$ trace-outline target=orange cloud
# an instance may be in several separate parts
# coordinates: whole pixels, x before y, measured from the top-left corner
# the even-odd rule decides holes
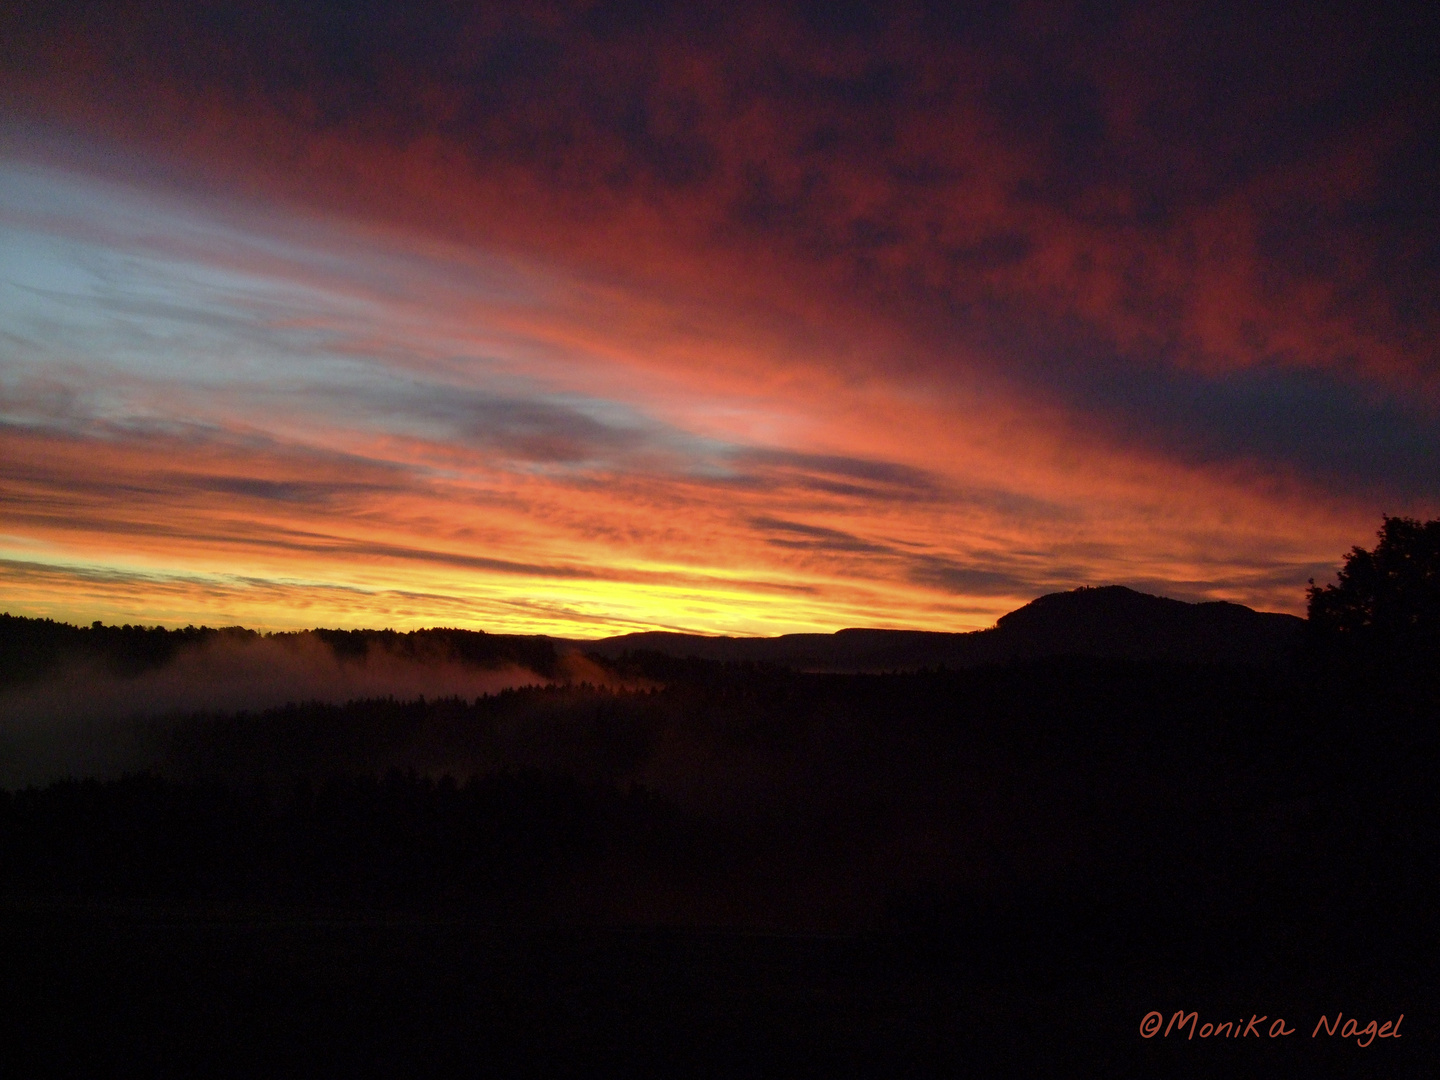
[[[146,271],[34,309],[1,388],[4,594],[28,614],[289,626],[447,623],[584,635],[653,626],[755,633],[867,624],[973,628],[1045,590],[1109,581],[1284,610],[1385,512],[1436,508],[1435,313],[1422,248],[1406,245],[1390,176],[1415,157],[1424,108],[1399,96],[1345,96],[1292,55],[1250,75],[1248,49],[1198,26],[1194,39],[1139,11],[1056,35],[1021,16],[976,32],[921,13],[835,34],[790,11],[661,13],[654,25],[601,25],[603,10],[396,15],[393,24],[342,28],[257,4],[237,28],[180,9],[103,8],[55,22],[20,17],[1,83],[14,111],[4,142],[11,160],[149,199],[130,229],[127,216],[15,204],[24,235],[133,259]],[[1343,49],[1325,61],[1341,89],[1364,78]]]

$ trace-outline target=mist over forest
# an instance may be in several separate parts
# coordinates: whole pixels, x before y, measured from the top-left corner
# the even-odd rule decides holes
[[[1425,784],[1403,772],[1433,755],[1435,682],[1413,663],[1345,662],[1313,624],[1228,605],[1186,605],[1118,588],[1048,596],[980,634],[934,635],[877,631],[748,640],[645,635],[588,643],[454,631],[334,631],[265,635],[239,629],[79,628],[6,616],[0,756],[7,795],[11,887],[292,901],[307,897],[408,907],[458,904],[483,916],[780,928],[850,930],[940,907],[1046,896],[1134,905],[1161,888],[1212,911],[1258,910],[1274,890],[1320,904],[1311,875],[1358,858],[1409,881],[1430,845],[1392,796],[1422,797]],[[97,846],[82,830],[99,814],[118,838]],[[206,857],[163,856],[159,878],[145,860],[200,846]]]
[[[262,634],[243,628],[79,627],[0,614],[0,785],[13,786],[66,778],[172,768],[170,734],[177,724],[193,730],[198,714],[261,713],[284,706],[435,699],[468,700],[520,687],[561,686],[616,690],[655,689],[667,685],[642,672],[660,662],[667,680],[688,669],[665,667],[662,658],[787,670],[849,674],[962,669],[1063,655],[1272,666],[1294,660],[1302,621],[1290,616],[1258,613],[1231,603],[1189,604],[1113,587],[1050,595],[1002,618],[993,630],[959,634],[851,629],[830,635],[797,634],[767,639],[647,633],[590,641],[441,629],[414,631],[331,630]],[[494,752],[489,757],[449,758],[441,747],[414,746],[386,761],[353,746],[344,767],[451,769],[461,774],[517,765],[594,771],[581,749],[585,720],[558,722],[547,758]]]

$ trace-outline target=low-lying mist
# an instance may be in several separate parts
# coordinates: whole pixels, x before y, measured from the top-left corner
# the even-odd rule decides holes
[[[1322,892],[1340,864],[1373,878],[1377,859],[1393,864],[1398,889],[1435,855],[1406,822],[1433,819],[1433,723],[1440,686],[1329,672],[1065,656],[975,669],[849,675],[633,653],[609,659],[557,654],[554,642],[437,630],[411,633],[327,631],[263,638],[249,632],[55,629],[29,622],[16,635],[0,710],[0,843],[16,854],[10,887],[298,898],[388,897],[398,904],[473,902],[480,911],[508,911],[495,890],[514,886],[513,909],[563,918],[821,929],[860,925],[892,908],[916,919],[1014,896],[1150,897],[1140,907],[1186,895],[1216,911],[1288,908]],[[111,783],[44,784],[60,777],[111,777],[148,772]],[[46,634],[69,643],[63,650],[20,649]]]
[[[271,636],[219,633],[177,650],[166,662],[133,675],[118,673],[94,656],[70,658],[41,679],[0,693],[0,786],[15,787],[70,776],[105,776],[156,764],[157,743],[174,718],[200,713],[256,712],[298,702],[342,703],[361,699],[473,698],[502,690],[554,681],[512,661],[482,666],[439,653],[404,652],[372,641],[360,653],[343,654],[314,632]],[[591,674],[582,657],[562,658],[560,677]]]

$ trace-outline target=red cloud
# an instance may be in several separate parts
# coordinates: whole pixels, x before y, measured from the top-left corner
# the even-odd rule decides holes
[[[397,10],[366,23],[263,4],[94,6],[60,20],[36,7],[10,15],[3,79],[15,152],[45,153],[56,127],[129,152],[157,186],[203,185],[329,219],[428,261],[480,248],[539,265],[556,292],[543,304],[484,304],[436,285],[413,310],[417,355],[440,355],[468,318],[564,360],[567,387],[626,400],[692,436],[792,454],[727,458],[717,473],[688,473],[654,447],[576,478],[509,471],[504,454],[568,462],[582,452],[547,429],[496,450],[397,435],[370,445],[336,434],[362,465],[338,467],[294,449],[258,452],[221,440],[130,506],[95,481],[93,446],[14,433],[10,501],[30,535],[69,549],[159,559],[182,547],[206,566],[234,557],[271,572],[307,559],[317,580],[345,565],[384,567],[426,594],[441,593],[481,547],[487,574],[664,590],[664,621],[720,626],[712,598],[730,586],[761,598],[790,580],[820,599],[790,600],[794,626],[885,619],[927,626],[986,616],[1040,588],[1097,580],[1170,581],[1179,590],[1296,607],[1305,571],[1364,532],[1376,489],[1434,501],[1378,418],[1365,419],[1378,463],[1337,478],[1306,431],[1253,432],[1242,376],[1313,372],[1333,399],[1418,395],[1433,420],[1436,313],[1432,196],[1405,184],[1422,170],[1434,108],[1419,73],[1399,61],[1385,86],[1370,77],[1373,53],[1409,33],[1380,22],[1228,21],[1203,8],[1120,12],[1102,26],[1055,7],[964,28],[919,9],[840,33],[770,6],[723,15],[686,5],[627,22],[609,7]],[[891,499],[835,462],[877,463],[931,477],[937,494]],[[106,479],[178,471],[124,439],[105,450]],[[415,466],[445,461],[469,473],[473,491],[432,486]],[[982,598],[955,599],[954,582],[1010,582]],[[777,625],[759,598],[744,626]],[[1421,417],[1411,443],[1432,445],[1434,423]],[[612,599],[596,584],[588,595],[590,618]],[[604,617],[646,622],[638,607]]]

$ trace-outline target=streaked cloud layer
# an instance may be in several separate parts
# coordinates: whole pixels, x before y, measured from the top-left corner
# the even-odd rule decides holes
[[[695,7],[374,11],[232,5],[97,8],[67,19],[22,6],[7,27],[0,184],[0,607],[76,620],[314,625],[455,625],[582,636],[657,627],[756,634],[862,625],[971,629],[1047,590],[1111,582],[1286,611],[1387,513],[1440,511],[1435,192],[1424,180],[1437,129],[1405,20],[1327,24],[1323,15],[1222,26],[1202,8],[1134,11],[1100,27],[1063,8],[1025,9],[958,26],[922,10],[853,11],[850,25],[796,7],[710,15]]]

